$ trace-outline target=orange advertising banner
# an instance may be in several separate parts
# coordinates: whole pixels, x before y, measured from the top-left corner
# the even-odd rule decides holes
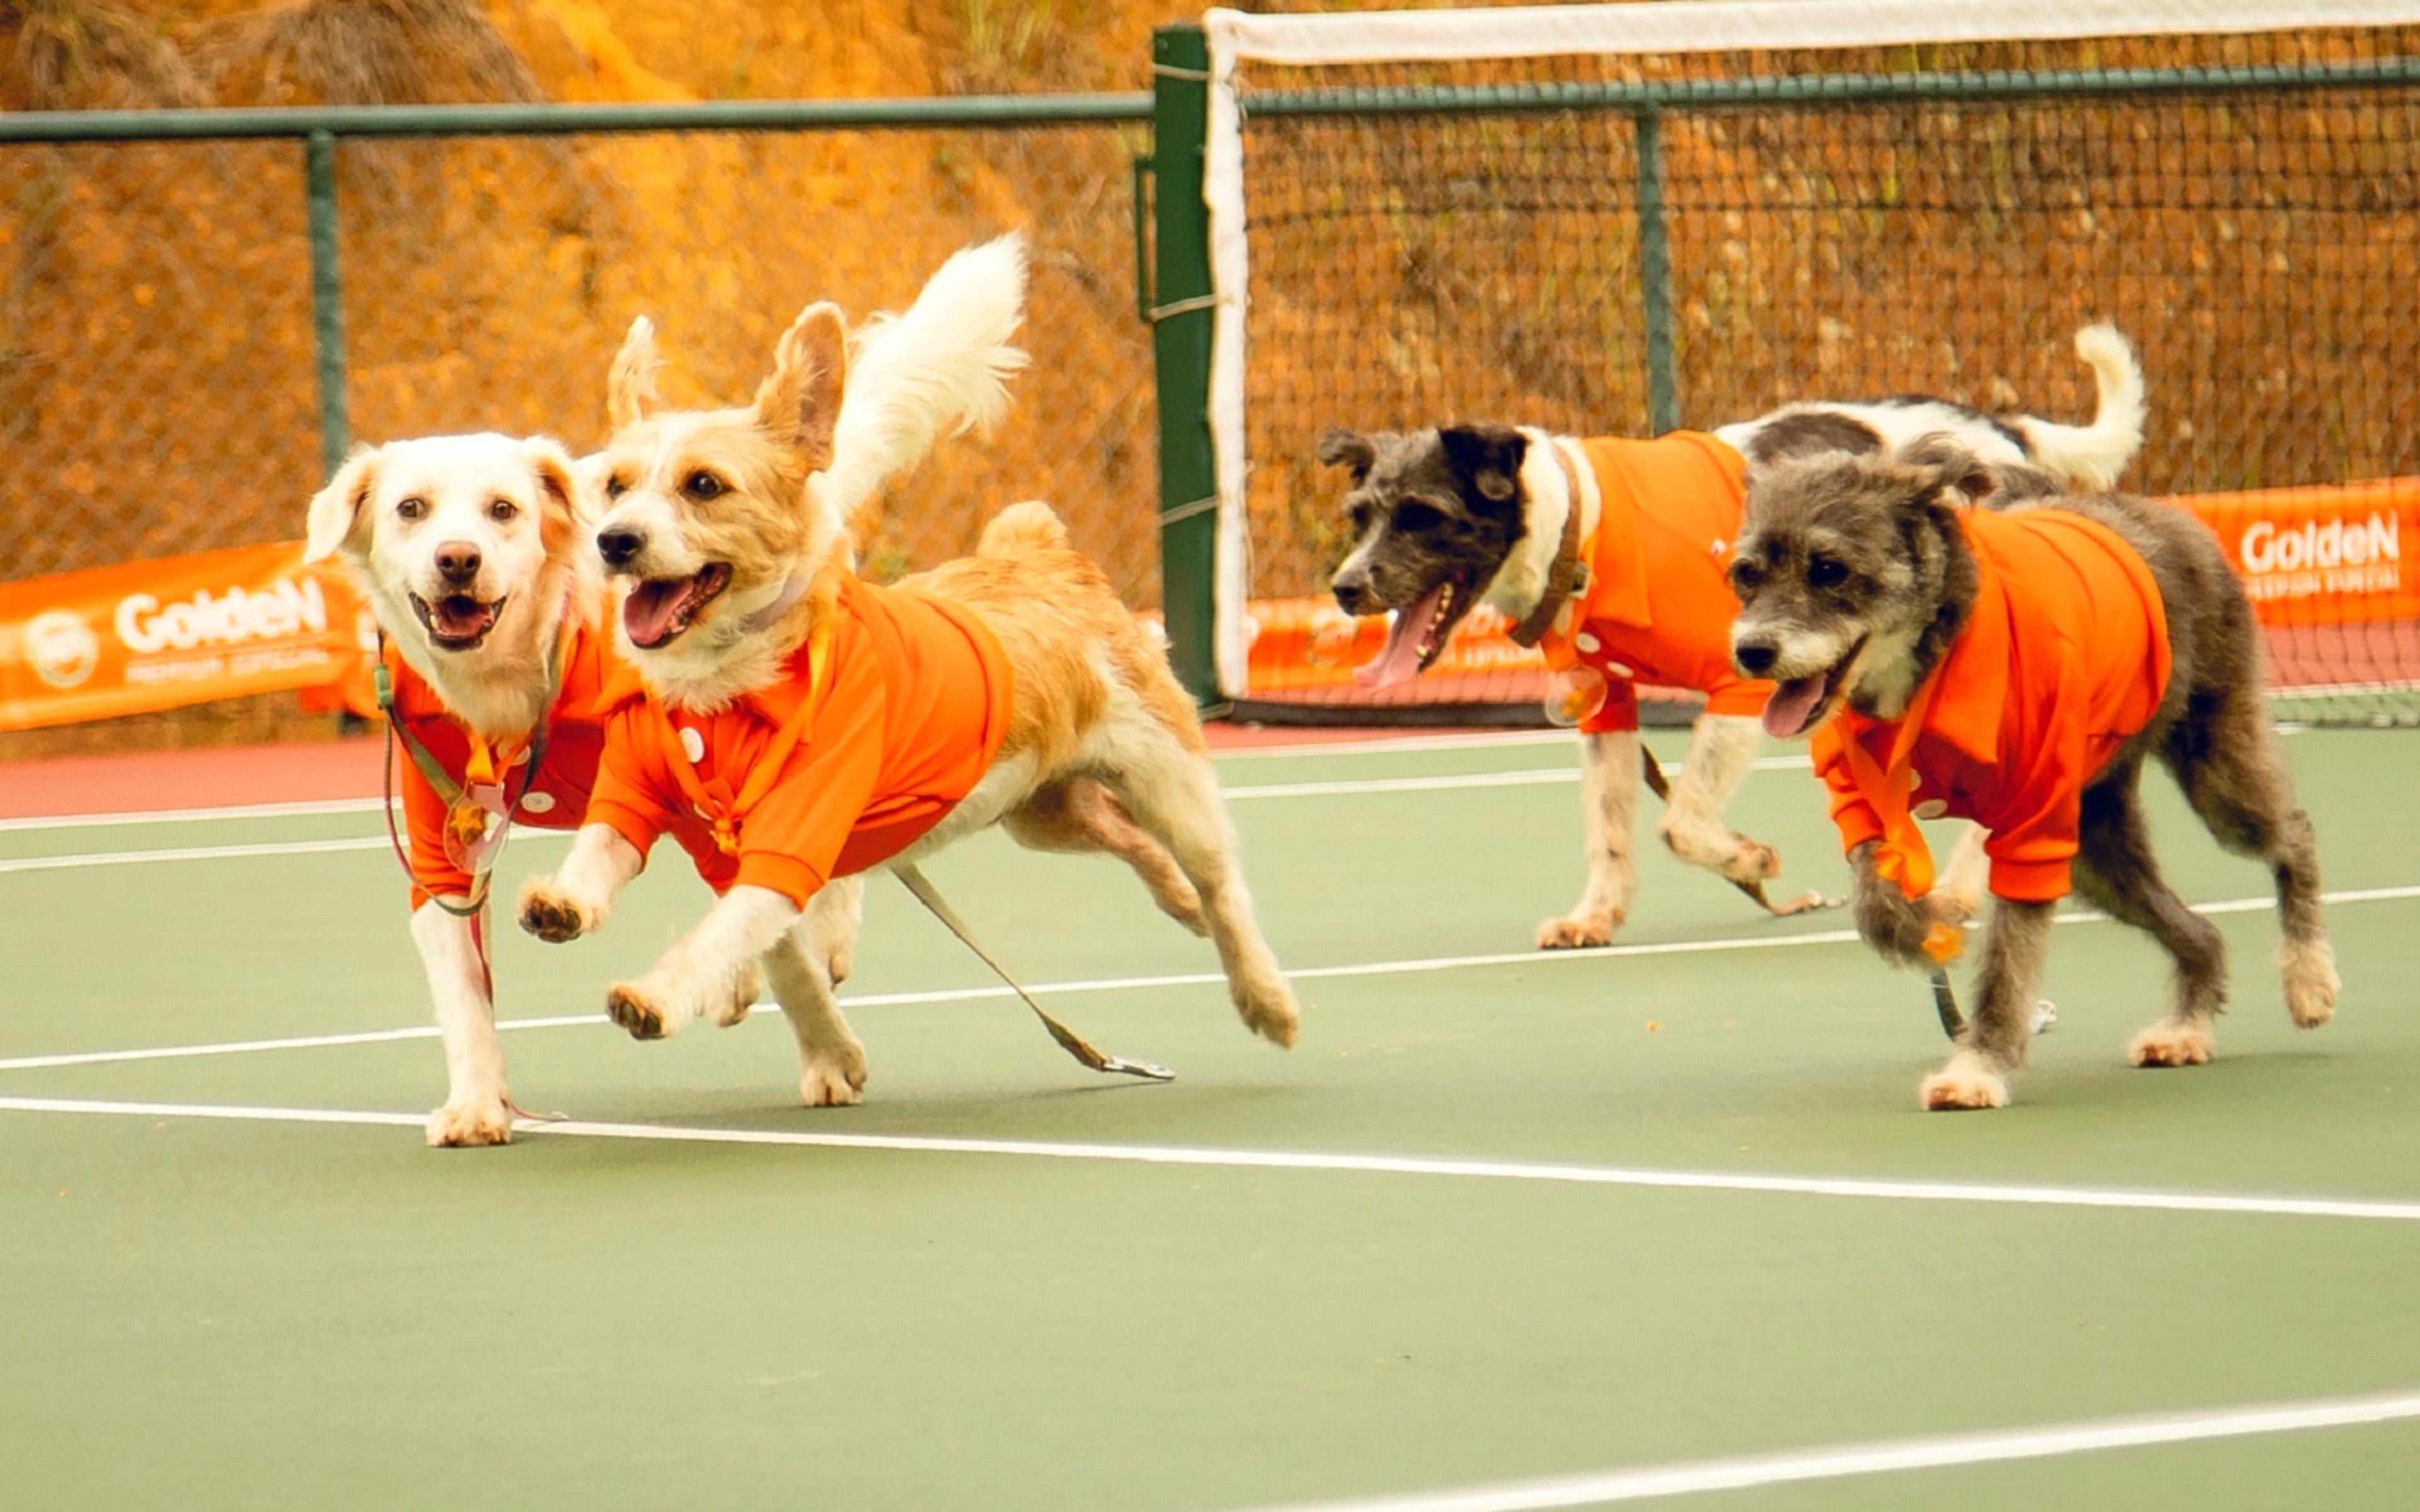
[[[341,572],[303,566],[301,543],[291,542],[134,563],[0,585],[0,730],[24,729],[149,712],[216,700],[293,689],[322,690],[322,702],[374,714],[368,676],[375,644],[373,621],[356,588]]]
[[[2292,487],[2180,497],[2172,501],[2194,510],[2216,533],[2266,625],[2303,625],[2420,619],[2420,573],[2403,565],[2399,548],[2404,535],[2420,535],[2420,477],[2399,477],[2333,486]]]

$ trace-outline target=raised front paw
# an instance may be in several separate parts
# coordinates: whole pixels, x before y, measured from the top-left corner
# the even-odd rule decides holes
[[[503,1099],[447,1104],[433,1111],[426,1125],[427,1142],[432,1148],[473,1148],[509,1143],[512,1134],[512,1118]]]
[[[582,937],[593,928],[596,922],[593,913],[558,889],[550,879],[533,877],[524,883],[520,895],[518,918],[524,931],[549,943],[566,943]]]
[[[1539,949],[1552,949],[1593,948],[1607,945],[1621,920],[1610,912],[1584,912],[1545,919],[1537,927],[1536,941]]]
[[[1769,846],[1742,839],[1733,854],[1720,866],[1720,875],[1736,884],[1754,884],[1770,880],[1781,874],[1781,864],[1777,852]]]
[[[618,983],[608,989],[607,1016],[637,1041],[663,1039],[672,1031],[662,995],[641,983]]]

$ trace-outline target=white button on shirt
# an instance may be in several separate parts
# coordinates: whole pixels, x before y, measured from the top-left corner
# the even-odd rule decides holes
[[[679,733],[680,743],[685,755],[693,765],[702,762],[705,754],[705,743],[701,733],[693,728],[682,728]]]
[[[535,791],[524,795],[519,806],[532,813],[544,814],[552,810],[556,801],[551,795],[542,791]]]

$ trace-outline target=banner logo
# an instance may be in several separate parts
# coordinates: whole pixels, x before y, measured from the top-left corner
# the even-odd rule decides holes
[[[39,678],[49,687],[63,690],[77,687],[89,679],[99,664],[101,650],[100,640],[83,617],[70,610],[52,610],[35,615],[24,624],[25,656]]]

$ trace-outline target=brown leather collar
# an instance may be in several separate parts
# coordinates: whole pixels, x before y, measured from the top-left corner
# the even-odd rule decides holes
[[[1566,602],[1586,591],[1590,577],[1589,565],[1580,556],[1581,482],[1565,450],[1551,437],[1544,442],[1564,475],[1568,503],[1558,551],[1549,570],[1546,584],[1537,606],[1522,623],[1508,632],[1510,639],[1524,648],[1534,647],[1552,626]]]

